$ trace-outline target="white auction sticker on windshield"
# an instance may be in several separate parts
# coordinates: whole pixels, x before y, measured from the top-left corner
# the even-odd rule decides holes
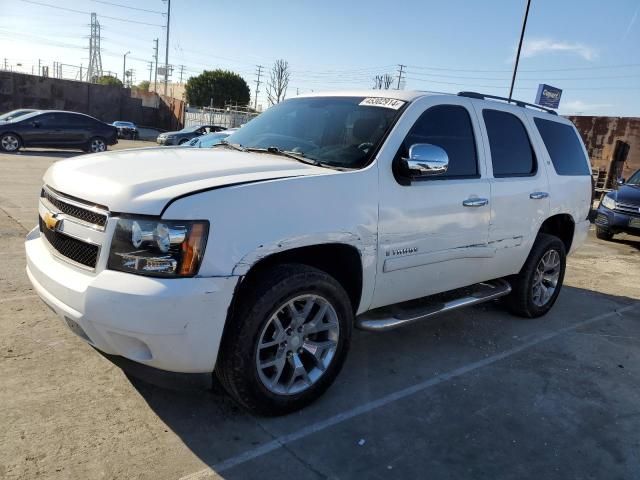
[[[392,109],[397,110],[402,107],[405,103],[404,101],[391,98],[375,97],[368,97],[361,101],[359,105],[364,106],[372,106],[388,108]]]

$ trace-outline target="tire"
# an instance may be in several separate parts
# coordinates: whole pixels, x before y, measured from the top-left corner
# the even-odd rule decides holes
[[[102,152],[107,150],[107,145],[105,139],[101,137],[92,137],[88,142],[85,148],[85,152],[96,153]]]
[[[11,133],[4,133],[0,138],[0,149],[4,152],[13,153],[18,151],[22,145],[21,139],[18,135]]]
[[[511,312],[521,317],[534,318],[544,315],[550,310],[559,295],[563,282],[566,266],[566,253],[564,244],[559,238],[552,235],[541,233],[537,237],[526,261],[520,272],[508,279],[512,286],[512,292],[505,298],[507,306]],[[543,258],[547,262],[546,265],[550,267],[553,259],[558,261],[557,268],[547,270],[545,275],[541,276],[540,269],[544,269],[543,264]]]
[[[178,143],[178,145],[182,145],[188,142],[190,140],[188,139],[181,139]]]
[[[353,321],[353,310],[347,293],[334,278],[320,270],[302,264],[282,264],[261,273],[246,285],[241,285],[223,336],[215,371],[216,375],[227,392],[241,405],[250,411],[262,415],[282,415],[301,409],[321,396],[336,378],[342,367],[349,348]],[[290,328],[293,316],[287,306],[291,301],[301,320],[300,328]],[[305,309],[312,300],[312,305],[305,316]]]
[[[604,228],[597,226],[596,227],[596,237],[599,239],[603,240],[608,241],[612,239],[614,234],[610,231]]]

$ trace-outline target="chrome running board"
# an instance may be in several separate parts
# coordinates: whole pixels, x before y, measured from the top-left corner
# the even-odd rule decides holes
[[[502,279],[479,283],[472,286],[433,296],[380,308],[364,313],[356,318],[356,327],[363,330],[377,332],[390,330],[433,317],[446,312],[496,299],[509,294],[512,289],[509,283]]]

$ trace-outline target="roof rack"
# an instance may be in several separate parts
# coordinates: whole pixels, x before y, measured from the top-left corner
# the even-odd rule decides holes
[[[539,105],[525,102],[518,100],[511,99],[504,97],[497,96],[468,91],[458,92],[458,96],[479,99],[492,99],[504,101],[508,103],[511,103],[524,108],[529,107],[538,109],[554,115],[558,115],[556,111]]]

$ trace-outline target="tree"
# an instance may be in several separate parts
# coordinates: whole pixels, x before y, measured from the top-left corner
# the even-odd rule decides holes
[[[220,108],[224,107],[227,101],[245,106],[250,102],[250,90],[248,84],[241,76],[236,73],[229,71],[219,69],[211,71],[205,71],[201,74],[197,76],[189,78],[186,84],[185,90],[187,102],[192,105],[201,106],[212,106]]]
[[[285,99],[290,77],[290,72],[287,60],[279,59],[274,64],[270,73],[270,80],[267,84],[267,95],[270,106],[278,103]]]
[[[145,92],[149,92],[150,84],[150,82],[146,80],[142,81],[135,87],[138,89]]]
[[[374,89],[386,89],[384,90],[390,89],[394,81],[394,76],[388,73],[381,75],[376,75],[374,78]]]
[[[102,85],[109,85],[122,87],[124,85],[123,84],[117,77],[108,75],[104,75],[95,79],[95,83]]]

